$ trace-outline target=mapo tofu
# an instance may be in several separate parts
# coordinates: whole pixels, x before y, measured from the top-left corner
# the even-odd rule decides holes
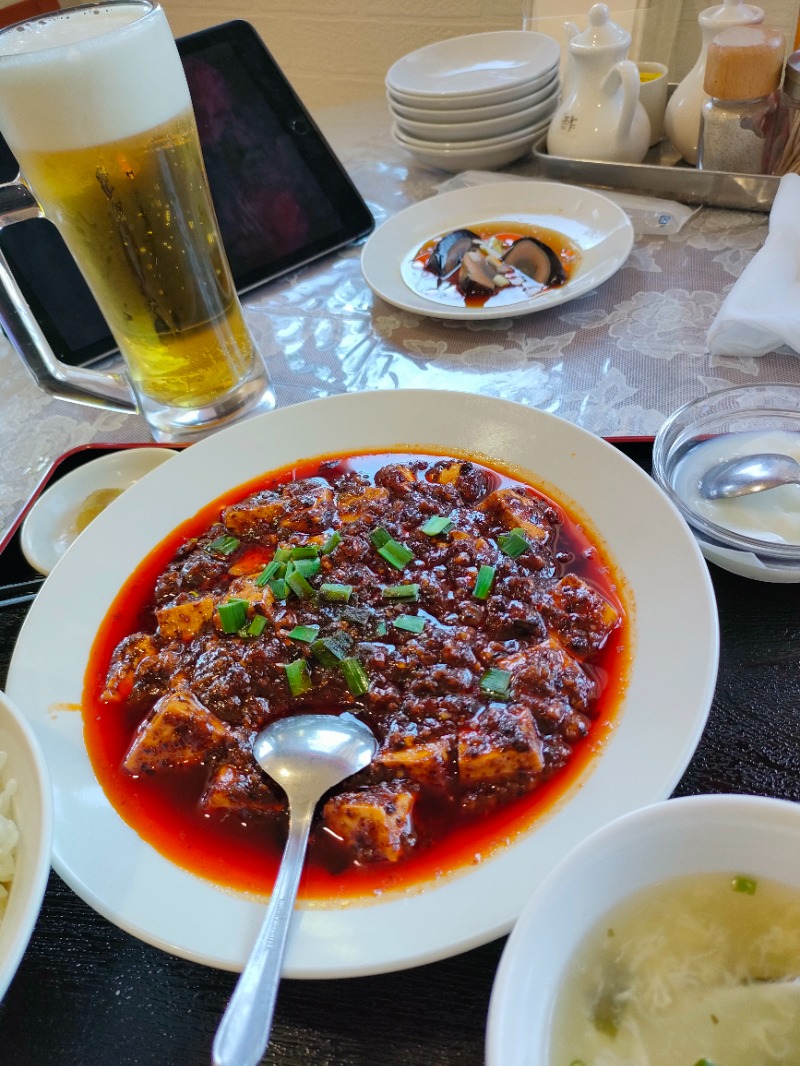
[[[182,807],[198,833],[213,832],[217,847],[228,825],[263,836],[264,847],[277,851],[287,824],[283,793],[259,769],[252,755],[253,738],[267,723],[292,714],[348,711],[365,720],[379,739],[379,751],[372,764],[327,795],[319,808],[309,858],[341,876],[349,868],[398,868],[444,844],[450,834],[526,798],[562,773],[602,712],[605,684],[623,660],[624,610],[605,559],[563,509],[527,484],[466,459],[412,455],[329,458],[287,475],[272,475],[250,492],[219,507],[215,521],[177,536],[132,583],[98,647],[95,716],[86,717],[90,753],[117,751],[103,781],[120,805],[127,791],[169,808]]]

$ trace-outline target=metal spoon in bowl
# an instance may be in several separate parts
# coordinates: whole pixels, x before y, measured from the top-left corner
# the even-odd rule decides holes
[[[238,981],[215,1036],[212,1059],[214,1066],[255,1066],[260,1062],[269,1039],[287,935],[304,861],[312,817],[318,801],[327,790],[369,764],[377,751],[377,740],[369,728],[350,713],[338,715],[303,715],[276,721],[259,733],[253,747],[255,758],[264,771],[284,789],[289,803],[289,834],[269,904],[255,944]]]
[[[724,499],[764,491],[787,484],[800,484],[800,463],[786,454],[764,453],[725,460],[710,468],[701,479],[699,488],[701,496],[710,500]]]

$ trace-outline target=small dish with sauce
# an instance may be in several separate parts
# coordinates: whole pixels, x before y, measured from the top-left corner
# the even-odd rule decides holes
[[[700,496],[700,479],[709,469],[723,460],[767,452],[786,454],[800,461],[800,386],[789,384],[761,384],[727,388],[686,404],[667,419],[656,436],[653,453],[653,476],[689,524],[706,559],[733,573],[756,580],[779,583],[800,582],[800,485],[784,485],[770,490],[728,499],[708,500]]]
[[[177,453],[172,449],[157,447],[133,447],[111,453],[85,463],[51,485],[37,500],[24,520],[20,534],[21,548],[26,559],[32,567],[47,576],[72,543],[101,511],[123,492],[150,471]]]

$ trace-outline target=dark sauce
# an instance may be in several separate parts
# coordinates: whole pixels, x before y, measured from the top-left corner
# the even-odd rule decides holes
[[[415,291],[426,298],[446,305],[476,308],[486,306],[500,308],[529,300],[554,287],[542,285],[522,276],[520,285],[510,285],[491,294],[465,294],[457,284],[458,268],[445,278],[441,278],[426,268],[432,250],[443,235],[439,234],[426,242],[416,253],[404,273],[407,284]],[[530,223],[505,221],[464,226],[485,241],[493,237],[501,241],[506,250],[521,237],[534,237],[550,247],[561,263],[568,283],[580,263],[581,255],[579,248],[564,234],[549,228]]]
[[[85,741],[94,771],[108,799],[126,823],[159,852],[178,865],[219,884],[258,894],[270,891],[285,839],[286,821],[230,813],[209,815],[197,805],[207,775],[204,766],[134,778],[120,768],[142,717],[123,706],[100,700],[113,650],[127,634],[152,627],[153,592],[157,578],[182,544],[201,534],[218,520],[222,507],[243,499],[252,493],[311,476],[333,481],[349,468],[371,475],[388,463],[434,462],[442,455],[405,453],[316,458],[269,474],[230,491],[184,523],[146,557],[119,592],[95,639],[86,674],[83,703]],[[625,689],[630,661],[630,631],[624,612],[623,581],[580,521],[534,487],[507,473],[481,466],[490,476],[493,488],[519,485],[533,490],[558,509],[562,517],[557,548],[565,568],[593,584],[608,600],[621,608],[623,620],[587,671],[598,682],[599,696],[593,708],[593,724],[588,737],[576,743],[568,765],[528,794],[476,819],[465,815],[451,802],[432,794],[422,794],[414,814],[437,843],[396,863],[356,865],[332,835],[317,827],[312,838],[300,895],[307,899],[344,899],[417,886],[477,863],[529,827],[579,780],[606,743]],[[312,698],[302,711],[316,709]],[[472,458],[448,452],[455,459]]]

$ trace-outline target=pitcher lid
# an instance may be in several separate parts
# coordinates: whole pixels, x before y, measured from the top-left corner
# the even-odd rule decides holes
[[[744,3],[739,0],[722,0],[721,4],[706,9],[699,14],[699,21],[702,26],[714,26],[720,30],[729,26],[747,24],[754,24],[762,22],[764,17],[764,10],[754,5]]]
[[[614,22],[611,18],[608,6],[604,3],[595,3],[589,11],[589,25],[581,32],[572,37],[569,43],[569,47],[577,46],[581,50],[585,48],[596,48],[629,46],[631,42],[631,36],[625,29]]]

